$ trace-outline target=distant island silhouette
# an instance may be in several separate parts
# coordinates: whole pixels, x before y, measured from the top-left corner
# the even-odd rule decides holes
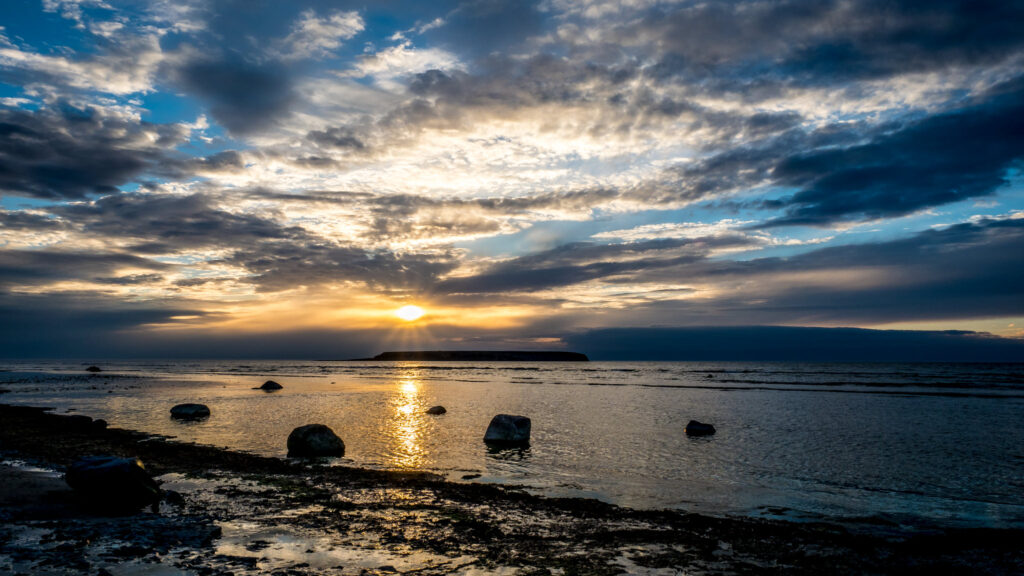
[[[496,351],[474,350],[454,350],[450,351],[390,351],[379,354],[371,358],[363,358],[357,360],[391,361],[526,361],[530,362],[547,361],[566,361],[585,362],[590,360],[585,354],[574,352],[552,351]]]

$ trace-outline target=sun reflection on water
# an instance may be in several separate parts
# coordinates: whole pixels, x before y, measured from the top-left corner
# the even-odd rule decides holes
[[[425,409],[420,394],[420,370],[413,368],[400,370],[395,391],[389,398],[389,417],[386,424],[386,435],[389,444],[387,448],[386,463],[390,467],[412,469],[423,467],[427,454],[422,439],[426,422],[424,413]]]

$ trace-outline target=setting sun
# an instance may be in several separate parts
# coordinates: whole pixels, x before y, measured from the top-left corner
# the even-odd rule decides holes
[[[402,307],[395,311],[395,315],[401,319],[410,322],[418,319],[424,315],[425,311],[420,307],[413,305],[408,305]]]

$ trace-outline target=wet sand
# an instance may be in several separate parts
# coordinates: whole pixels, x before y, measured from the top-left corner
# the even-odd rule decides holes
[[[126,430],[98,428],[85,418],[48,414],[41,409],[0,405],[0,454],[6,462],[25,462],[53,472],[0,464],[0,573],[51,574],[354,574],[741,574],[784,573],[791,574],[1024,573],[1024,530],[960,529],[895,525],[871,521],[841,525],[828,522],[805,523],[734,517],[709,517],[677,511],[632,510],[592,500],[543,498],[512,487],[446,482],[433,475],[326,466],[251,455],[168,440]],[[60,481],[59,472],[78,457],[91,454],[138,456],[162,483],[166,495],[158,508],[131,516],[107,517],[86,506]]]

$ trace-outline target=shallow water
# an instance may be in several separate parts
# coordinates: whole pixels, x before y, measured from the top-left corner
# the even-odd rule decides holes
[[[345,441],[347,452],[338,464],[438,472],[456,481],[467,474],[481,474],[475,481],[521,484],[551,495],[595,497],[632,507],[677,507],[700,512],[814,518],[824,516],[975,526],[1024,526],[1024,365],[721,363],[450,363],[161,361],[104,363],[100,375],[84,375],[82,363],[24,362],[1,364],[0,387],[11,390],[0,401],[69,409],[108,420],[111,425],[272,456],[284,456],[286,435],[296,426],[314,422],[330,425]],[[481,441],[488,422],[497,413],[525,414],[533,420],[532,443],[526,450],[491,451]],[[195,424],[170,420],[168,408],[183,401],[210,405],[212,417]],[[719,432],[710,438],[687,438],[682,429],[690,418],[713,423]],[[285,387],[272,394],[251,389],[271,377]],[[449,410],[444,416],[428,416],[424,410],[439,403]]]

